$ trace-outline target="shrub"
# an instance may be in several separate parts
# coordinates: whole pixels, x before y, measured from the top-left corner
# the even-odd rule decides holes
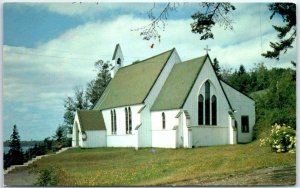
[[[284,123],[283,125],[275,124],[272,128],[269,137],[268,137],[264,139],[260,139],[261,145],[261,146],[265,145],[269,145],[271,148],[271,150],[278,153],[283,152],[289,152],[294,153],[296,150],[296,133],[294,129],[289,126],[286,126]]]
[[[61,168],[53,166],[48,166],[44,168],[35,172],[39,173],[38,174],[36,185],[41,186],[53,186],[66,185],[70,185],[70,181],[71,183],[69,176],[66,172],[66,171]]]
[[[48,167],[43,169],[42,169],[38,171],[38,178],[36,184],[39,186],[56,186],[58,183],[58,176],[56,172],[55,167]]]

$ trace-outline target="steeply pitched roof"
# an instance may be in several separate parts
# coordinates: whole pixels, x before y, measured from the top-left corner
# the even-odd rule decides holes
[[[199,74],[204,63],[206,59],[207,55],[201,57],[190,60],[180,63],[175,64],[172,69],[158,96],[150,110],[154,111],[170,109],[177,109],[182,107],[194,84],[198,75]]]
[[[115,48],[114,53],[112,59],[113,61],[115,58],[117,50],[120,46],[118,43]]]
[[[102,112],[94,110],[79,110],[77,111],[80,124],[82,131],[97,130],[106,130],[105,124],[103,119]]]
[[[153,86],[164,67],[174,50],[174,49],[168,51],[163,53],[144,60],[139,62],[119,69],[115,76],[110,82],[99,100],[93,109],[96,110],[100,110],[128,105],[137,104],[143,103],[148,94]]]

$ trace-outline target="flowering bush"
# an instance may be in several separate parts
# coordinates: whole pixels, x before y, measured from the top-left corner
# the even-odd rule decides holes
[[[289,152],[294,153],[296,150],[296,133],[294,129],[289,126],[286,126],[284,123],[283,125],[275,124],[276,125],[272,126],[271,132],[268,138],[262,139],[260,139],[260,144],[261,146],[265,145],[269,145],[271,147],[272,151],[280,153],[281,152]]]

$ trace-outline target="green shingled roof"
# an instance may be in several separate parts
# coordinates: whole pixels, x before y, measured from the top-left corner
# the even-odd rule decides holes
[[[145,99],[150,91],[163,68],[168,60],[174,49],[168,51],[139,62],[119,69],[114,78],[110,82],[101,97],[98,101],[93,109],[96,110],[100,110],[128,105],[137,104],[143,103]]]
[[[80,124],[82,131],[97,130],[106,130],[106,129],[103,118],[102,114],[100,111],[92,110],[79,110],[77,111]]]
[[[187,97],[195,82],[198,75],[199,74],[207,56],[206,55],[201,57],[180,63],[175,64],[172,69],[165,83],[153,105],[151,108],[151,111],[155,111],[171,109],[177,109],[182,107]]]

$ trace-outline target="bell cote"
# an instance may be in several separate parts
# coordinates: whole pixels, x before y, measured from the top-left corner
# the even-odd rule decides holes
[[[124,66],[124,59],[123,54],[121,48],[119,44],[117,44],[115,48],[114,53],[112,59],[112,66],[113,66],[111,70],[111,77],[113,78],[116,74],[119,68],[120,68]]]

